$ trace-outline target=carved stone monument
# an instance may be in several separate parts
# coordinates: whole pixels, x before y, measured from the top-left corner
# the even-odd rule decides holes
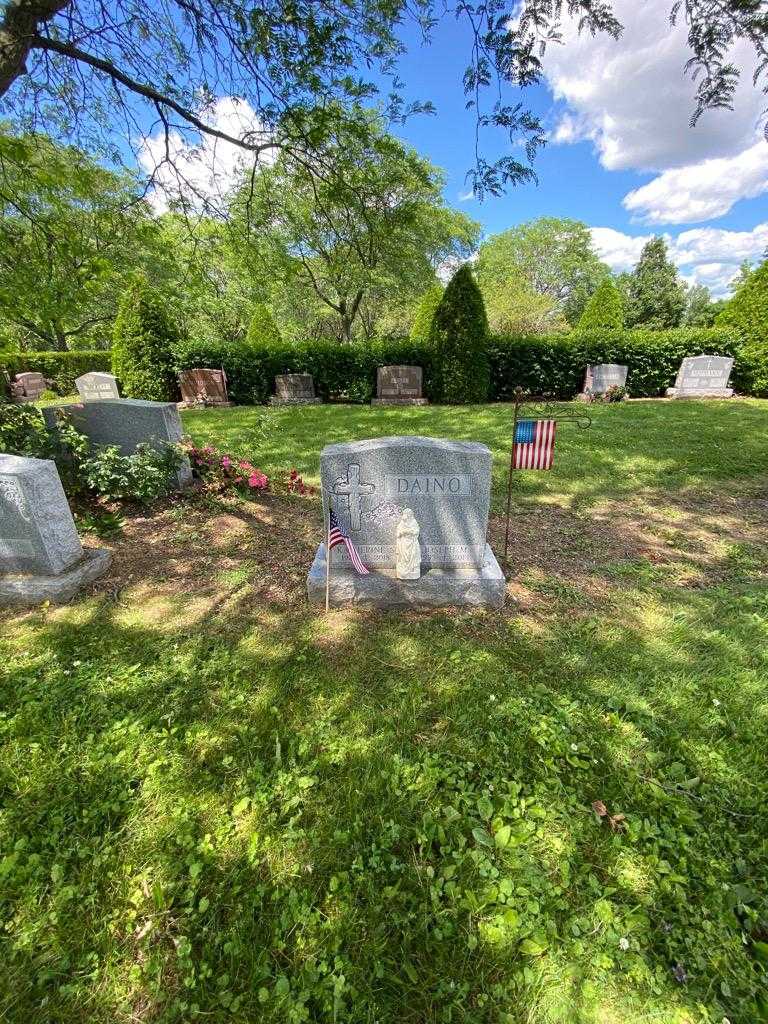
[[[620,364],[594,364],[587,367],[582,391],[576,398],[582,400],[587,400],[595,396],[602,396],[610,389],[616,387],[625,388],[628,374],[628,367]]]
[[[81,402],[88,402],[109,399],[121,399],[115,375],[102,372],[89,372],[77,378],[75,383]]]
[[[51,406],[42,410],[49,429],[55,430],[57,413],[62,410],[70,417],[75,427],[95,444],[117,446],[123,455],[133,454],[139,444],[145,443],[159,449],[169,444],[178,444],[182,439],[181,421],[176,404],[130,399],[92,401],[82,404]],[[185,487],[191,480],[191,467],[186,457],[177,472],[176,486]]]
[[[46,381],[42,374],[37,372],[23,372],[15,375],[15,383],[17,387],[13,389],[14,393],[14,401],[20,403],[33,402],[40,398],[46,387]]]
[[[287,405],[320,404],[323,400],[315,395],[314,381],[311,374],[301,373],[282,374],[275,377],[275,394],[270,399],[270,405]]]
[[[730,357],[702,355],[683,358],[674,386],[666,390],[667,397],[679,399],[690,398],[729,398],[733,396],[733,389],[729,387],[729,379],[734,360]]]
[[[222,407],[228,407],[233,404],[229,401],[226,374],[223,369],[195,368],[181,371],[179,375],[179,383],[183,404],[189,407],[200,405]]]
[[[79,588],[103,574],[111,562],[111,553],[102,549],[83,549],[55,465],[52,461],[0,454],[0,606],[39,604],[47,600],[53,603],[65,603],[73,597]]]
[[[372,405],[425,405],[429,404],[427,399],[422,396],[422,387],[423,373],[422,368],[417,366],[391,365],[377,368],[377,397],[372,400]]]
[[[485,445],[414,436],[388,437],[326,446],[321,453],[321,477],[324,506],[327,510],[329,498],[370,574],[360,577],[354,570],[344,545],[335,546],[331,553],[330,598],[331,604],[365,603],[384,607],[402,605],[502,605],[506,581],[486,539],[490,498],[491,452]],[[325,602],[326,545],[320,545],[307,579],[310,601]],[[401,565],[406,578],[398,578]]]

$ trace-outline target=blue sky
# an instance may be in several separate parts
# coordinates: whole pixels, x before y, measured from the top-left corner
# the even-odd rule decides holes
[[[521,100],[541,117],[550,141],[534,162],[539,182],[511,188],[505,196],[481,202],[467,195],[466,173],[474,161],[474,112],[466,110],[461,81],[470,43],[466,25],[447,17],[437,26],[431,45],[424,47],[413,25],[402,30],[408,49],[399,68],[407,99],[432,100],[438,113],[415,117],[396,132],[447,173],[446,200],[480,221],[487,235],[543,215],[573,217],[589,224],[597,253],[616,271],[633,267],[646,240],[657,233],[666,236],[671,254],[686,281],[706,284],[716,296],[725,294],[743,259],[757,262],[768,248],[768,145],[763,136],[765,96],[751,84],[756,57],[747,43],[738,43],[729,57],[743,71],[732,111],[707,112],[693,130],[688,123],[694,104],[695,84],[682,71],[689,54],[684,23],[671,29],[668,19],[671,0],[613,0],[614,10],[626,28],[620,40],[579,34],[575,23],[566,19],[562,26],[563,45],[550,46],[545,57],[543,83],[508,98]],[[243,152],[219,146],[214,155],[207,140],[195,151],[179,139],[177,156],[187,160],[186,170],[203,188],[220,186],[230,180]],[[228,97],[222,97],[212,120],[231,133],[254,124]],[[508,141],[499,133],[482,137],[483,154],[490,159],[510,150]],[[146,167],[152,166],[163,141],[157,138],[146,147]]]

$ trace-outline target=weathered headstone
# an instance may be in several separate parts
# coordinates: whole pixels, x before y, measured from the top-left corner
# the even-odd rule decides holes
[[[377,368],[377,397],[372,400],[372,405],[428,405],[428,400],[422,396],[422,388],[423,372],[421,366],[391,365]]]
[[[730,375],[734,361],[732,357],[701,355],[684,358],[678,371],[674,387],[666,389],[666,396],[678,399],[685,398],[731,398],[734,390],[728,386]]]
[[[104,372],[90,372],[80,376],[74,381],[81,401],[88,402],[109,399],[120,399],[120,395],[116,377]]]
[[[192,406],[200,404],[222,407],[227,407],[233,404],[229,401],[226,374],[223,369],[197,368],[180,371],[179,382],[182,398],[185,405]]]
[[[124,456],[133,454],[139,444],[149,444],[158,449],[170,444],[178,444],[182,439],[181,421],[176,404],[130,399],[92,401],[80,404],[47,407],[42,411],[49,429],[56,429],[56,416],[59,411],[65,412],[79,431],[90,439],[94,444],[116,446]],[[182,488],[191,481],[191,468],[186,457],[177,472],[176,484]]]
[[[327,511],[329,499],[365,565],[372,570],[369,576],[356,575],[344,545],[335,546],[331,553],[331,603],[359,602],[385,606],[404,604],[446,605],[461,604],[498,606],[504,601],[505,579],[486,540],[491,483],[491,452],[485,445],[414,436],[380,438],[326,446],[321,453],[321,476],[324,507]],[[397,529],[405,508],[411,508],[418,524],[422,574],[418,580],[397,579]],[[325,544],[321,544],[308,577],[309,600],[320,602],[325,600]]]
[[[99,549],[83,549],[55,465],[52,461],[0,454],[0,605],[32,605],[48,600],[56,604],[70,600],[81,586],[106,572],[111,560],[109,552]]]
[[[34,401],[40,398],[46,387],[46,381],[42,374],[38,372],[23,372],[16,375],[15,379],[15,383],[21,388],[21,392],[14,395],[14,400],[21,403]]]
[[[625,388],[628,374],[628,367],[620,364],[593,364],[586,368],[583,390],[577,398],[586,399],[592,396],[604,395],[610,389],[616,387]]]
[[[270,404],[279,405],[319,404],[323,399],[316,397],[313,378],[311,374],[297,373],[282,374],[275,377],[275,395],[270,398]]]

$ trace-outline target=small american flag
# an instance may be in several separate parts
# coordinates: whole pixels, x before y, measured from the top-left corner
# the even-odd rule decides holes
[[[550,470],[553,463],[556,420],[519,420],[516,425],[513,448],[513,464],[515,469]]]
[[[359,575],[365,575],[369,574],[369,570],[365,567],[352,541],[341,525],[332,507],[329,511],[329,556],[332,549],[339,544],[343,543],[347,550],[353,565]]]

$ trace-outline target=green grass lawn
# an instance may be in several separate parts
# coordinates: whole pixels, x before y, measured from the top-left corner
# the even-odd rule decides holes
[[[295,1022],[507,1024],[748,1024],[767,1019],[768,909],[765,880],[768,849],[768,401],[636,403],[590,409],[592,429],[561,428],[554,472],[517,474],[508,605],[501,611],[378,612],[352,608],[323,615],[304,602],[304,577],[321,532],[319,498],[267,496],[248,504],[205,495],[181,499],[129,519],[109,577],[70,607],[0,615],[0,922],[0,1019],[16,1022]],[[270,474],[293,465],[317,483],[319,450],[330,442],[404,432],[472,439],[490,444],[495,462],[491,542],[499,554],[510,406],[389,410],[328,406],[288,410],[206,410],[183,415],[192,438],[251,458]]]

